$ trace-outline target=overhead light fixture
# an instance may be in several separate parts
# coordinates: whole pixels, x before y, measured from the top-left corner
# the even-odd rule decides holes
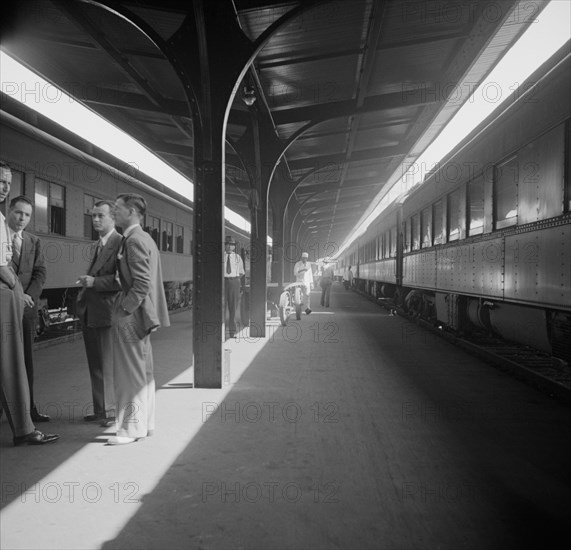
[[[243,96],[242,98],[244,102],[247,106],[251,106],[255,103],[256,99],[255,92],[252,86],[245,85],[243,89]]]

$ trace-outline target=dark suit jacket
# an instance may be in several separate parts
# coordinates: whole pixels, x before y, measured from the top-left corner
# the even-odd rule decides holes
[[[134,329],[138,336],[142,337],[159,326],[168,327],[170,323],[164,290],[159,251],[153,239],[140,226],[136,226],[124,241],[118,259],[118,268],[123,292],[120,307],[128,313],[133,315]]]
[[[32,297],[37,308],[40,296],[47,277],[47,272],[43,255],[41,251],[41,243],[38,237],[23,230],[22,235],[22,247],[19,266],[16,272],[21,283],[24,293]]]
[[[122,242],[122,236],[115,231],[110,236],[97,258],[91,265],[87,274],[95,278],[94,286],[89,288],[85,287],[81,289],[78,295],[76,305],[76,313],[85,325],[91,327],[102,327],[111,326],[114,297],[121,288],[116,279],[116,258]],[[93,243],[94,253],[97,243]]]

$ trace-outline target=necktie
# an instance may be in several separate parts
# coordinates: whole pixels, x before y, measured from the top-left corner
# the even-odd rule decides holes
[[[92,265],[95,263],[102,249],[102,244],[101,240],[99,240],[96,248],[94,256],[92,261]]]
[[[14,233],[12,241],[12,262],[14,269],[18,269],[20,261],[21,251],[21,246],[20,237],[18,233]]]
[[[231,267],[230,254],[227,254],[226,269],[226,273],[229,274],[231,273]]]

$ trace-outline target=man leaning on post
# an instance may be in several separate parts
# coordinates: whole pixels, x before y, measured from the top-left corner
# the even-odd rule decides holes
[[[59,435],[43,433],[35,429],[30,414],[30,396],[24,358],[22,324],[24,304],[24,295],[21,284],[11,265],[12,257],[12,247],[5,216],[0,211],[0,318],[1,328],[0,365],[0,401],[8,419],[13,435],[14,446],[25,445],[40,445],[54,442],[59,439]],[[12,179],[12,172],[8,165],[0,161],[0,203],[4,202],[9,193]]]
[[[21,195],[13,198],[10,202],[7,220],[11,235],[12,243],[12,268],[19,279],[23,289],[25,305],[23,317],[23,334],[25,363],[29,388],[32,420],[36,423],[49,421],[50,417],[38,411],[34,397],[34,377],[33,346],[37,331],[36,332],[39,299],[46,280],[47,272],[39,238],[25,230],[31,220],[33,209],[33,203],[26,197]]]

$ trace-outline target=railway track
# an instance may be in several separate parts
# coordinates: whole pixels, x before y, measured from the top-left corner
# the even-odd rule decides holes
[[[501,368],[508,370],[519,378],[523,378],[547,393],[571,403],[571,366],[553,356],[530,347],[504,341],[491,335],[478,333],[465,337],[456,339],[458,344],[492,362]]]
[[[395,306],[384,300],[375,300],[378,304],[410,320],[491,363],[501,369],[509,372],[519,379],[524,380],[543,392],[566,403],[571,404],[571,365],[546,353],[542,352],[530,347],[507,341],[486,333],[475,333],[468,336],[459,336],[452,332],[441,329],[422,319],[415,319],[403,309]]]

